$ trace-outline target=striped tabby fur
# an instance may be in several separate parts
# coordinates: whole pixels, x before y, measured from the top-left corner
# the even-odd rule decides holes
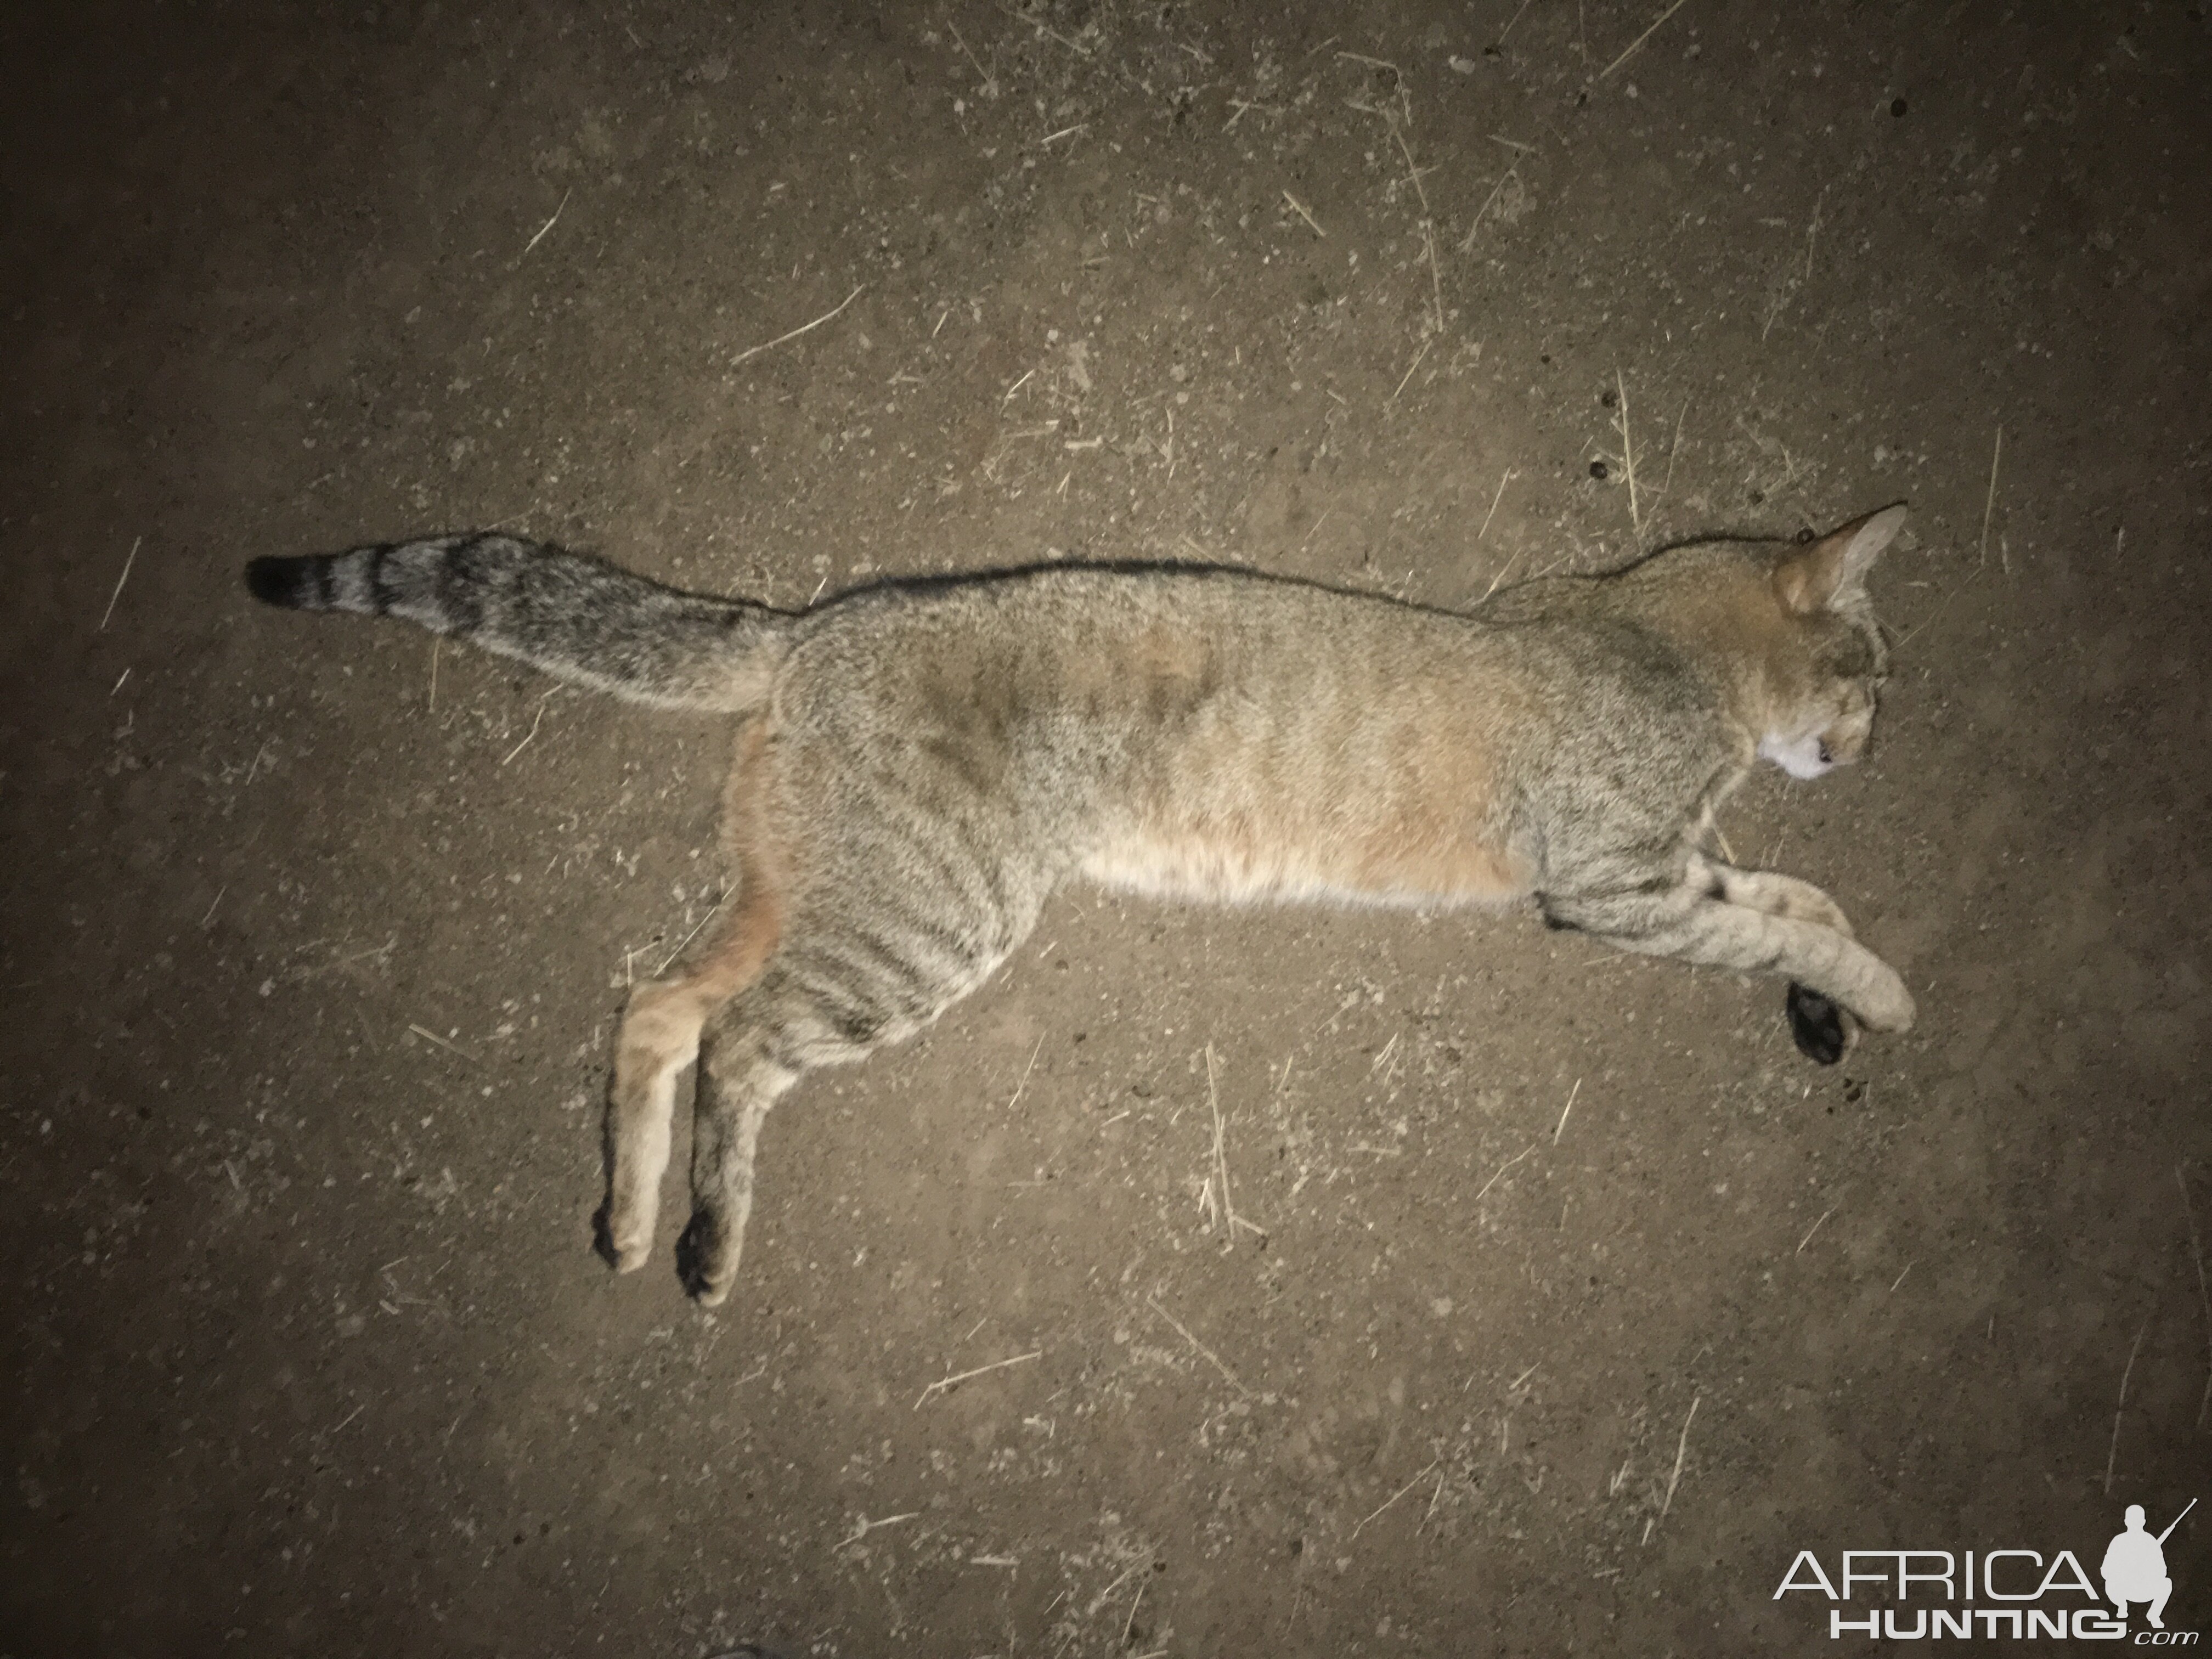
[[[1053,890],[1076,877],[1145,893],[1216,901],[1314,900],[1425,907],[1535,901],[1545,918],[1636,952],[1784,975],[1878,1030],[1910,1026],[1912,999],[1822,890],[1782,874],[1735,868],[1707,850],[1713,811],[1760,755],[1804,777],[1860,757],[1886,661],[1863,577],[1905,517],[1890,507],[1804,546],[1722,540],[1672,549],[1607,575],[1529,581],[1463,615],[1232,569],[1065,565],[865,587],[797,613],[672,592],[586,556],[497,535],[445,538],[251,564],[251,591],[278,606],[394,615],[632,700],[738,716],[725,825],[737,885],[714,937],[673,974],[633,991],[617,1047],[604,1243],[618,1269],[639,1267],[650,1251],[679,1074],[698,1056],[691,1217],[678,1264],[702,1303],[720,1303],[737,1271],[764,1114],[804,1073],[911,1036],[982,981],[1029,933]]]

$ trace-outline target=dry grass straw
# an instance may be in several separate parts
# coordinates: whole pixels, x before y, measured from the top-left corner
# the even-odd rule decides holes
[[[531,726],[524,738],[503,757],[500,763],[503,767],[513,762],[535,739],[547,704],[561,688],[556,687],[540,696]]]
[[[1612,63],[1595,77],[1599,81],[1603,81],[1615,72],[1640,50],[1654,33],[1680,9],[1686,0],[1674,0],[1673,3],[1625,49]]]
[[[1668,456],[1668,466],[1659,498],[1665,501],[1670,495],[1672,481],[1676,459],[1679,453],[1682,426],[1686,416],[1688,400],[1686,397],[1678,416]]]
[[[732,368],[752,357],[811,331],[832,319],[848,307],[863,289],[866,284],[856,286],[839,305],[810,322],[738,354],[732,362]]]
[[[1405,374],[1386,401],[1386,405],[1395,403],[1425,356],[1431,341],[1425,339]]]
[[[1783,278],[1770,303],[1760,331],[1760,340],[1765,340],[1795,295],[1810,282],[1815,239],[1823,222],[1822,213],[1826,192],[1825,186],[1815,201],[1806,234],[1804,268],[1801,276]]]
[[[1836,1211],[1833,1206],[1824,1211],[1802,1239],[1794,1254],[1801,1255],[1814,1236]]]
[[[1089,50],[1077,41],[1053,28],[1035,15],[1010,8],[1004,8],[1006,15],[1012,21],[1027,23],[1036,30],[1040,38],[1049,38],[1081,58],[1088,59],[1091,55]]]
[[[1395,64],[1356,52],[1340,51],[1334,56],[1389,71],[1395,79],[1398,107],[1353,100],[1351,106],[1380,116],[1402,157],[1421,212],[1418,226],[1431,279],[1431,320],[1433,334],[1441,335],[1446,324],[1441,295],[1440,264],[1437,254],[1434,216],[1423,181],[1426,171],[1416,161],[1405,133],[1411,125],[1410,93],[1404,73]]]
[[[1355,1539],[1365,1526],[1380,1516],[1437,1468],[1440,1459],[1434,1459],[1381,1504],[1355,1525],[1349,1538]],[[1441,1481],[1437,1489],[1440,1496]]]
[[[1622,465],[1630,500],[1632,526],[1640,551],[1643,538],[1643,529],[1630,425],[1629,403],[1625,388],[1625,379],[1617,367],[1616,371],[1616,389],[1619,408],[1615,423],[1622,439]]]
[[[1148,1307],[1177,1332],[1199,1353],[1210,1362],[1225,1380],[1247,1399],[1252,1397],[1252,1392],[1219,1356],[1199,1340],[1190,1330],[1158,1303],[1157,1298],[1148,1294],[1146,1300]]]
[[[934,1395],[974,1377],[1041,1358],[1042,1350],[1034,1350],[1028,1352],[944,1377],[928,1385],[916,1401],[915,1409],[918,1410]]]
[[[1500,1166],[1484,1184],[1476,1194],[1474,1201],[1478,1203],[1497,1182],[1511,1169],[1531,1156],[1538,1148],[1539,1143],[1531,1143],[1530,1146]]]
[[[1966,579],[1955,584],[1942,594],[1928,616],[1898,639],[1894,650],[1894,655],[1901,656],[1911,642],[1920,634],[1942,617],[1957,595],[1972,578],[1973,573],[1970,572]]]
[[[2209,1287],[2203,1255],[2187,1181],[2185,1166],[2177,1164],[2175,1175],[2182,1194],[2206,1331],[2208,1362],[2212,1362],[2212,1287]],[[2212,1411],[2212,1364],[2209,1364],[2207,1382],[2196,1424],[2200,1431],[2204,1427],[2208,1411]]]
[[[1517,178],[1518,162],[1510,165],[1494,184],[1491,191],[1479,209],[1457,247],[1458,252],[1466,253],[1471,249],[1483,221],[1509,180]]]
[[[1981,526],[1978,565],[1985,564],[1988,543],[2002,454],[2002,429],[2001,424],[1996,429],[1983,520]],[[2008,559],[2001,546],[2001,560],[2008,575]]]
[[[134,540],[97,630],[100,632],[106,631],[125,585],[134,564],[136,555],[143,541],[143,537],[137,537]]]
[[[948,19],[947,27],[962,52],[974,66],[981,80],[978,89],[979,94],[988,100],[996,99],[999,90],[999,83],[995,76],[988,72],[969,47],[955,25]]]
[[[1478,605],[1486,601],[1496,591],[1519,561],[1522,550],[1516,549],[1505,563],[1493,577]]]
[[[1022,1097],[1030,1078],[1038,1060],[1044,1038],[1041,1036],[1036,1044],[1024,1071],[1007,1103],[1006,1110],[1010,1112]]]
[[[1131,1577],[1146,1568],[1154,1558],[1153,1549],[1147,1547],[1138,1552],[1138,1559],[1095,1595],[1083,1610],[1086,1618],[1094,1617],[1110,1598],[1114,1592]]]
[[[1441,335],[1444,327],[1444,313],[1441,297],[1440,266],[1436,248],[1433,218],[1419,182],[1419,170],[1414,167],[1411,153],[1401,135],[1395,126],[1393,131],[1405,156],[1423,208],[1423,216],[1419,226],[1424,245],[1424,254],[1431,273],[1433,323],[1436,333]]]
[[[1402,1062],[1399,1053],[1402,1042],[1402,1033],[1394,1033],[1371,1062],[1369,1075],[1371,1079],[1380,1073],[1384,1087],[1391,1088],[1402,1071]]]
[[[1555,1127],[1553,1143],[1554,1146],[1558,1145],[1578,1095],[1582,1079],[1578,1078],[1575,1082],[1565,1107]]]
[[[841,1550],[858,1542],[872,1532],[920,1517],[922,1512],[913,1510],[872,1521],[863,1517],[856,1531],[834,1546],[832,1550]]]
[[[691,942],[720,910],[727,901],[731,890],[726,889],[704,917],[688,932],[681,941],[668,953],[653,975],[656,979],[665,975]]]
[[[572,192],[572,188],[565,191],[554,212],[528,241],[519,258],[526,257],[551,230],[561,216]]]
[[[481,1065],[480,1058],[447,1038],[417,1024],[410,1022],[407,1027],[408,1030],[455,1054],[473,1065]]]
[[[1307,207],[1286,188],[1282,192],[1285,200],[1314,231],[1317,237],[1326,239],[1327,234]]]
[[[1678,1440],[1677,1454],[1663,1499],[1659,1518],[1663,1519],[1669,1511],[1683,1470],[1686,1455],[1687,1437],[1702,1396],[1694,1394],[1692,1406],[1687,1413]]]
[[[2109,1496],[2113,1482],[2117,1454],[2117,1444],[2124,1413],[2124,1406],[2133,1368],[2151,1323],[2151,1316],[2147,1316],[2133,1343],[2123,1372],[2103,1480],[2103,1490]]]
[[[1224,1125],[1218,1102],[1216,1055],[1210,1042],[1204,1051],[1212,1130],[1212,1155],[1214,1178],[1218,1183],[1228,1249],[1234,1247],[1237,1221],[1231,1196],[1230,1177],[1225,1156]]]
[[[1516,471],[1509,466],[1503,471],[1492,501],[1475,538],[1477,544],[1482,540],[1501,501],[1505,486],[1516,475]],[[1494,592],[1498,583],[1494,580],[1489,592]],[[1484,598],[1490,597],[1487,591]]]

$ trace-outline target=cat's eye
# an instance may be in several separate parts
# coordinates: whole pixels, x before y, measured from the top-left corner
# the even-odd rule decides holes
[[[1822,765],[1829,765],[1833,763],[1830,744],[1823,738],[1818,744],[1818,759]]]

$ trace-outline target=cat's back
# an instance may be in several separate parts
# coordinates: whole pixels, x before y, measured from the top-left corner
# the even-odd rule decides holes
[[[871,703],[880,719],[957,726],[1090,722],[1105,730],[1174,727],[1210,709],[1286,715],[1350,696],[1376,708],[1393,701],[1465,694],[1469,676],[1506,681],[1521,655],[1506,630],[1395,600],[1237,569],[1170,566],[1068,565],[862,590],[811,614],[802,622],[784,674],[783,706],[793,719],[850,719]]]

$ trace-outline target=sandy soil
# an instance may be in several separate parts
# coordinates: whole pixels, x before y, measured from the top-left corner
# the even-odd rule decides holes
[[[2129,1501],[2162,1520],[2206,1488],[2212,1314],[2193,1237],[2212,1232],[2205,844],[2210,49],[2198,7],[1682,4],[1635,4],[989,7],[788,9],[136,6],[0,23],[6,62],[0,755],[4,863],[0,1653],[703,1655],[752,1638],[793,1655],[1753,1654],[1827,1643],[1826,1601],[1772,1594],[1799,1549],[2069,1547],[2092,1566]],[[617,1282],[588,1249],[612,1017],[712,907],[719,726],[599,704],[404,630],[258,611],[236,579],[246,556],[494,523],[603,550],[660,578],[793,603],[869,576],[1066,556],[1222,558],[1455,603],[1534,570],[1597,568],[1692,531],[1793,534],[1906,496],[1916,517],[1875,584],[1899,649],[1874,763],[1810,787],[1766,773],[1723,822],[1734,848],[1830,885],[1919,996],[1921,1027],[1820,1071],[1791,1049],[1777,985],[1616,958],[1530,919],[1181,912],[1071,893],[996,982],[912,1047],[806,1085],[770,1123],[750,1255],[730,1305],[702,1316],[665,1265]],[[2211,1510],[2168,1540],[2177,1628],[2212,1623]],[[1265,1233],[1217,1225],[1209,1047],[1235,1209]]]

